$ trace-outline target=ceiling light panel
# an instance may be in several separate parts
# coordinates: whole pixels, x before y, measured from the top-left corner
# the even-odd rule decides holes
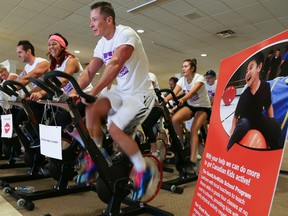
[[[150,0],[148,1],[135,1],[140,3],[141,2],[142,2],[142,3],[127,10],[128,13],[133,12],[137,10],[142,9],[147,6],[153,3],[157,2],[157,0]]]

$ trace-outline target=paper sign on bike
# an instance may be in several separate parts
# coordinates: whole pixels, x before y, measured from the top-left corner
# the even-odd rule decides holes
[[[1,133],[1,137],[4,138],[12,138],[13,132],[13,119],[12,114],[7,114],[5,115],[1,115],[1,129],[2,127]]]
[[[40,153],[48,157],[57,159],[62,160],[62,144],[61,139],[62,141],[61,130],[61,126],[51,126],[47,125],[39,124],[40,148]]]

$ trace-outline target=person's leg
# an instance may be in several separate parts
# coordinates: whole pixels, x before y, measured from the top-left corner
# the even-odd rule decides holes
[[[227,147],[227,151],[236,143],[238,143],[246,134],[251,128],[249,121],[245,118],[240,118],[237,123],[234,131],[229,140]]]
[[[91,137],[96,144],[97,145],[102,145],[103,135],[103,134],[101,126],[101,119],[105,118],[111,108],[111,104],[109,100],[106,98],[101,98],[95,103],[87,106],[85,115],[86,117],[86,126]]]
[[[100,98],[96,103],[86,106],[86,113],[85,111],[86,121],[86,126],[91,138],[99,149],[102,145],[103,134],[101,125],[101,120],[106,117],[111,107],[109,100],[106,98]],[[90,156],[87,152],[84,151],[83,158],[79,161],[84,166],[78,171],[78,175],[76,179],[76,183],[81,185],[82,184],[91,183],[96,180],[97,174],[97,169]],[[85,150],[85,145],[80,137],[79,132],[75,129],[68,133],[79,142]],[[69,118],[61,118],[61,122],[66,125]],[[83,110],[85,106],[80,105],[80,114],[84,116]],[[60,120],[60,117],[57,118]]]
[[[116,142],[127,156],[130,157],[137,154],[139,150],[137,143],[128,135],[118,127],[112,122],[109,128],[109,133],[114,141]],[[141,169],[145,169],[145,166],[144,168]],[[143,164],[142,164],[143,166],[145,165]]]
[[[132,199],[139,200],[145,194],[149,184],[153,179],[154,173],[154,169],[146,163],[142,154],[136,142],[132,137],[138,125],[140,125],[147,117],[151,110],[153,106],[155,101],[154,97],[150,96],[146,97],[134,95],[118,95],[122,100],[120,104],[119,103],[117,107],[117,98],[111,100],[112,108],[115,112],[108,116],[108,127],[109,133],[112,138],[129,158],[133,164],[135,168],[135,172],[133,178],[134,180],[132,196]]]
[[[193,161],[191,162],[196,163],[197,159],[196,160],[198,146],[199,140],[198,136],[198,132],[200,129],[202,125],[203,125],[207,118],[207,113],[203,111],[197,111],[194,116],[194,118],[191,129],[190,138],[191,153],[190,157],[190,161]]]
[[[190,119],[191,117],[191,111],[188,107],[184,106],[179,110],[172,116],[172,122],[174,129],[180,140],[182,142],[184,141],[183,130],[181,123],[185,121]]]

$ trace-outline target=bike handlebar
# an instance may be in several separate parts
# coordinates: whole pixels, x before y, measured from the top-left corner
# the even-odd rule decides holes
[[[59,88],[59,82],[60,82],[57,78],[57,77],[61,77],[67,79],[71,83],[73,87],[76,91],[79,96],[83,98],[89,103],[93,103],[96,101],[96,97],[84,93],[78,84],[74,77],[64,72],[55,70],[47,73],[44,76],[44,81],[54,91],[59,95],[63,95],[63,91]],[[55,80],[57,79],[58,81]]]
[[[177,106],[179,103],[179,101],[177,97],[173,91],[174,90],[168,89],[155,89],[156,95],[158,98],[159,102],[163,102],[164,100],[161,94],[162,92],[167,93],[172,95],[173,100]]]
[[[13,95],[17,97],[18,95],[17,90],[17,86],[24,91],[24,92],[27,98],[28,96],[29,98],[30,94],[26,87],[21,83],[15,80],[6,80],[3,84],[3,88],[6,89],[10,89],[11,93],[12,92],[14,91]]]
[[[42,80],[35,78],[30,77],[30,78],[27,79],[32,83],[33,83],[42,89],[46,92],[47,92],[47,94],[53,97],[55,94],[55,92],[48,87]]]
[[[4,92],[5,93],[11,97],[14,96],[18,97],[18,93],[14,91],[10,88],[6,87],[5,89],[4,87],[0,85],[0,91]]]

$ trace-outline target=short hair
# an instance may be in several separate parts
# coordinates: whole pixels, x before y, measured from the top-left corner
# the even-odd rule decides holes
[[[97,2],[92,5],[91,5],[90,9],[93,10],[93,9],[100,8],[100,11],[101,15],[106,15],[106,18],[110,16],[111,16],[113,20],[113,24],[115,25],[116,24],[115,19],[115,13],[114,8],[113,8],[111,3],[103,1],[99,2]]]
[[[257,53],[250,57],[247,61],[247,65],[250,63],[248,62],[255,61],[258,66],[259,64],[264,62],[264,56],[262,52],[261,51]]]
[[[174,81],[172,82],[177,83],[179,79],[176,77],[171,77],[169,80],[170,81]]]
[[[31,52],[31,53],[34,57],[35,55],[35,51],[34,46],[29,42],[31,41],[25,40],[20,40],[17,45],[18,46],[22,45],[25,52],[26,51],[27,52],[30,48]]]
[[[7,72],[7,68],[2,64],[0,64],[0,71],[5,71],[6,70]]]

